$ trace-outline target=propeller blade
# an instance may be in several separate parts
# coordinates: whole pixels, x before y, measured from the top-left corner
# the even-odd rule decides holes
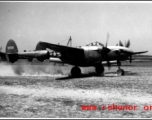
[[[121,41],[120,39],[119,42],[119,46],[124,46]]]
[[[132,61],[132,55],[130,55],[130,64]]]
[[[105,47],[101,48],[103,49],[98,49],[99,53],[103,56],[104,56],[105,60],[106,58],[108,68],[110,69],[110,65],[111,66],[108,58],[108,54],[111,50],[109,48]]]
[[[111,64],[108,58],[107,60],[107,64],[109,71],[111,67]]]
[[[107,31],[107,36],[106,43],[105,47],[107,47],[109,38],[109,33]]]
[[[116,53],[118,57],[117,62],[118,67],[120,63],[120,51],[116,51]]]
[[[107,54],[111,51],[108,47],[107,49],[109,37],[109,33],[107,31],[107,35],[105,47],[103,47],[103,50],[106,58],[108,69],[110,69],[111,65],[109,61],[108,56]]]
[[[130,46],[130,40],[128,40],[125,47],[129,48]]]
[[[2,49],[2,45],[0,48],[0,53]]]

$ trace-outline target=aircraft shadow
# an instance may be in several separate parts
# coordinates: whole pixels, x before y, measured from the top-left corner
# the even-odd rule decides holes
[[[125,71],[125,75],[123,76],[133,76],[140,75],[138,73],[130,71]]]
[[[105,75],[102,76],[102,75],[98,75],[95,72],[91,72],[91,73],[83,73],[83,74],[81,74],[81,76],[78,77],[74,77],[70,75],[65,77],[56,78],[56,80],[68,80],[68,79],[75,79],[75,78],[86,78],[86,77],[93,77],[94,76],[94,77],[120,77],[120,76],[118,76],[116,72],[105,72]],[[138,73],[135,73],[131,71],[125,71],[125,75],[124,76],[134,76],[134,75],[138,75]],[[122,77],[124,77],[122,76]]]
[[[74,77],[70,75],[69,75],[65,77],[58,78],[55,80],[61,80],[72,79],[79,78],[92,77],[92,76],[103,77],[101,76],[96,75],[96,73],[94,72],[90,73],[86,73],[80,74],[82,75],[78,77]]]
[[[123,71],[125,72],[124,76],[130,76],[133,75],[131,76],[138,75],[140,74],[130,71]],[[106,72],[105,74],[109,76],[105,76],[108,77],[110,76],[108,74],[115,74],[116,75],[118,73],[114,72]],[[111,75],[112,78],[113,75]]]

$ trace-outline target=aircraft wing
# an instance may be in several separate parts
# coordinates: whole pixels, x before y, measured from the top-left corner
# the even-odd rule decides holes
[[[57,52],[60,52],[61,54],[62,56],[62,54],[67,56],[70,57],[74,56],[75,57],[83,57],[84,55],[84,50],[82,48],[78,48],[66,46],[54,44],[49,43],[45,42],[39,42],[39,45],[43,47],[48,48]]]
[[[136,62],[148,62],[152,60],[150,60],[138,59],[134,59],[131,61]],[[130,60],[125,60],[128,61]]]
[[[145,53],[149,51],[142,51],[140,52],[133,52],[132,55],[137,54]]]

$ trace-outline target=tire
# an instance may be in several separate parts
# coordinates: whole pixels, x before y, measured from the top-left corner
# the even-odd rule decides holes
[[[71,75],[74,77],[79,77],[81,75],[81,71],[79,67],[73,67],[71,70]]]
[[[97,74],[98,75],[103,74],[104,70],[104,67],[101,65],[97,66],[96,66],[95,70]]]
[[[117,72],[118,75],[120,76],[124,75],[124,70],[122,69],[118,69]]]

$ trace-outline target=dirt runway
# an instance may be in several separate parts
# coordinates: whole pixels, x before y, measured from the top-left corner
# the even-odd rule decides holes
[[[19,66],[23,73],[17,74],[12,70],[17,69],[17,66],[7,66],[7,72],[11,74],[2,74],[2,72],[7,73],[1,70],[6,67],[5,65],[1,67],[0,82],[0,117],[23,118],[145,118],[152,117],[152,94],[152,62],[142,63],[139,62],[131,66],[125,63],[122,67],[125,71],[125,76],[117,76],[116,71],[118,67],[113,67],[109,70],[105,66],[105,72],[104,76],[96,76],[94,73],[94,68],[82,68],[83,76],[79,78],[73,78],[68,75],[69,71],[72,67],[66,67],[60,66],[60,72],[57,67],[56,70],[57,71],[49,70],[46,65],[44,70],[44,66],[29,66],[23,69],[23,66]],[[117,109],[110,110],[107,108],[113,104],[120,106],[120,105],[127,106],[137,106],[137,110],[115,110]],[[98,108],[95,110],[82,110],[81,106],[92,106],[92,105]],[[34,69],[42,68],[38,70],[34,74]],[[103,111],[102,106],[106,106]],[[52,69],[55,67],[51,67]]]

